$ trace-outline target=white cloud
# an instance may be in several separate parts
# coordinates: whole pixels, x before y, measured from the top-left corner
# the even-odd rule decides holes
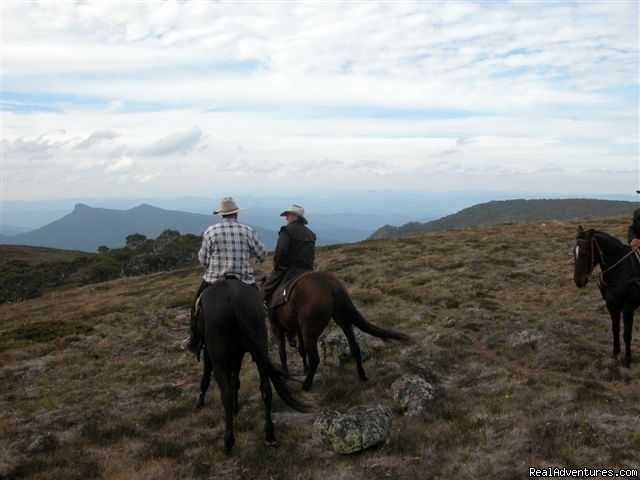
[[[107,165],[106,164],[105,171],[108,173],[125,173],[131,171],[135,166],[135,162],[131,158],[126,156],[122,156],[122,157],[118,159],[113,161]]]
[[[150,145],[137,150],[137,155],[148,156],[164,156],[176,153],[181,153],[185,154],[193,150],[201,140],[202,134],[201,128],[195,127],[188,130],[172,134],[155,141]]]
[[[105,131],[97,131],[92,133],[80,143],[76,145],[76,148],[82,149],[86,149],[100,141],[107,140],[113,140],[118,136],[116,132],[107,130]]]

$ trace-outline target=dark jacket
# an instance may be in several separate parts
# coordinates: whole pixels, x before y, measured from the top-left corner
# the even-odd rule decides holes
[[[316,235],[306,226],[302,220],[298,220],[281,228],[279,234],[278,240],[274,256],[274,270],[286,270],[290,269],[301,270],[313,270],[315,258],[315,249]]]
[[[632,224],[628,227],[628,244],[634,239],[640,239],[640,209],[636,209],[634,213],[633,220]]]

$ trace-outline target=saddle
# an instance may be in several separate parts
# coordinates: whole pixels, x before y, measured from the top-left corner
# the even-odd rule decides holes
[[[280,284],[276,289],[273,294],[270,305],[269,304],[270,309],[274,309],[279,307],[283,305],[288,302],[291,293],[298,282],[303,278],[314,271],[305,271],[307,272],[302,272],[296,276]]]

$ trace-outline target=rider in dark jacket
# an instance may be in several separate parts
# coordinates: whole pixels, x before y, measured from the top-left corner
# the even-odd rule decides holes
[[[633,249],[636,250],[640,249],[640,208],[634,211],[632,224],[628,227],[628,242]]]
[[[274,292],[281,283],[289,281],[305,271],[310,271],[314,269],[316,235],[305,225],[308,223],[304,216],[304,208],[295,204],[280,215],[286,217],[288,223],[280,229],[278,240],[274,256],[274,269],[270,276],[263,286],[264,300],[268,306],[271,302],[271,298]]]

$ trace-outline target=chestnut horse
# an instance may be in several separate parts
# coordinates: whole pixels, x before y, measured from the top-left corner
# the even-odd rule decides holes
[[[410,337],[394,330],[381,328],[368,322],[356,308],[343,284],[333,274],[326,272],[308,272],[294,282],[293,289],[289,292],[287,302],[274,309],[269,317],[273,332],[278,340],[281,368],[284,372],[288,372],[285,337],[292,341],[297,338],[298,351],[302,358],[306,377],[303,383],[303,390],[310,391],[319,362],[319,356],[317,344],[318,339],[332,318],[343,331],[356,362],[359,378],[363,381],[367,380],[362,363],[361,352],[354,333],[353,326],[357,327],[364,332],[385,340],[409,341]]]

